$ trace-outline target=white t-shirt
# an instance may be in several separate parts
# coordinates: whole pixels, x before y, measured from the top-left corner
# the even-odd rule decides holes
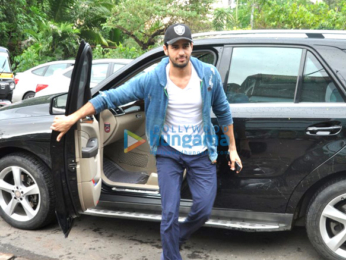
[[[169,77],[169,63],[166,68],[167,82],[166,88],[168,96],[168,103],[163,131],[162,130],[162,135],[165,141],[172,147],[182,153],[192,155],[201,153],[207,149],[204,139],[205,133],[203,128],[202,111],[202,100],[200,83],[201,82],[196,72],[192,65],[192,74],[189,82],[185,88],[181,89],[172,82]]]

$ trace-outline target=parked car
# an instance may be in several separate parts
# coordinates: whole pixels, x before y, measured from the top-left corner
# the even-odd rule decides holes
[[[97,84],[111,75],[116,71],[125,65],[131,62],[133,59],[99,59],[97,60],[93,60],[92,64],[91,73],[90,87],[92,88],[97,85]],[[40,83],[40,88],[36,88],[36,97],[58,93],[67,92],[69,87],[70,82],[73,69],[73,67],[69,67],[60,73],[47,78]]]
[[[11,68],[10,59],[10,55],[9,51],[5,48],[0,46],[0,106],[9,105],[12,99],[13,90],[15,89],[15,85],[14,76]]]
[[[53,75],[57,74],[63,70],[69,67],[74,65],[75,60],[63,60],[59,61],[55,61],[42,64],[32,68],[23,72],[16,73],[15,77],[16,83],[16,88],[13,94],[12,102],[16,102],[22,100],[34,97],[36,91],[37,85],[41,83],[41,81]]]
[[[227,147],[219,146],[217,164],[218,189],[211,216],[205,225],[210,227],[267,232],[289,230],[298,225],[306,227],[309,239],[318,252],[328,260],[346,260],[346,112],[346,67],[343,63],[346,59],[346,33],[342,31],[270,31],[253,31],[219,32],[194,35],[193,56],[216,66],[220,73],[233,116],[236,142],[244,167],[239,175],[229,170],[225,154]],[[116,88],[161,60],[164,56],[162,48],[153,49],[122,68],[90,90],[91,47],[83,42],[78,52],[68,93],[33,98],[0,109],[0,216],[15,228],[36,229],[48,224],[56,216],[66,237],[69,232],[75,218],[82,214],[142,220],[161,221],[161,208],[155,158],[149,151],[149,144],[145,142],[132,151],[123,153],[128,144],[124,138],[124,129],[145,140],[145,103],[141,100],[103,111],[98,115],[81,120],[64,137],[61,142],[56,142],[57,133],[49,129],[56,114],[71,114],[101,91]],[[189,211],[192,200],[185,177],[182,181],[180,211],[182,221]],[[215,116],[211,111],[215,130],[219,126]]]

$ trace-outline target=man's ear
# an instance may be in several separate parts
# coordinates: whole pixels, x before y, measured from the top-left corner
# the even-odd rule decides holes
[[[163,49],[166,56],[168,56],[168,51],[166,45],[163,45]]]

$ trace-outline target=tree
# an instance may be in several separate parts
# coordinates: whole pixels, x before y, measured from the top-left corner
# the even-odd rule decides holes
[[[117,5],[118,0],[76,0],[76,26],[81,32],[80,36],[87,41],[92,44],[106,46],[112,45],[114,46],[118,43],[123,40],[121,36],[122,36],[118,29],[108,28],[103,28],[102,24],[106,23],[107,19],[111,14],[111,11],[114,6]]]
[[[74,58],[75,54],[77,51],[79,38],[78,35],[79,31],[73,28],[73,24],[63,23],[55,23],[48,21],[43,21],[38,24],[37,30],[30,29],[26,30],[30,37],[28,40],[28,46],[22,54],[14,57],[16,71],[23,71],[40,64],[48,61]]]
[[[35,0],[14,0],[9,3],[7,0],[0,0],[0,46],[4,46],[8,48],[11,52],[16,53],[20,53],[20,43],[29,37],[29,36],[26,32],[27,29],[37,29],[37,22],[41,21],[45,19],[45,14],[40,10],[45,9]]]
[[[324,2],[313,3],[308,0],[239,0],[239,17],[238,24],[240,28],[249,28],[251,20],[250,16],[251,12],[251,6],[254,5],[254,11],[253,28],[256,29],[344,29],[346,25],[346,0],[332,0]],[[331,3],[330,7],[326,2]]]
[[[341,10],[334,9],[330,9],[326,3],[322,2],[314,4],[310,2],[306,2],[305,0],[295,0],[297,1],[290,0],[283,3],[283,2],[276,0],[268,0],[256,14],[256,28],[279,29],[345,29],[346,1],[340,2],[342,7]]]
[[[217,31],[229,30],[236,26],[237,26],[237,22],[231,9],[229,8],[218,8],[214,10],[213,21],[212,21],[214,29]]]
[[[112,8],[111,13],[104,27],[120,29],[124,34],[133,39],[139,45],[142,50],[146,50],[156,44],[158,38],[164,34],[165,30],[169,25],[180,22],[188,24],[192,31],[205,31],[211,29],[211,24],[209,19],[202,19],[211,15],[211,4],[214,0],[203,0],[199,1],[195,0],[184,1],[176,0],[154,0],[150,1],[144,0],[119,0],[119,3]]]

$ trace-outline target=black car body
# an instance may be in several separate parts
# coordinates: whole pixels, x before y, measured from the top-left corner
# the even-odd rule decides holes
[[[10,59],[9,60],[10,55],[9,51],[5,48],[0,46],[0,101],[0,106],[5,105],[7,105],[12,99],[13,89],[14,91],[15,85],[14,76],[11,68]]]
[[[346,32],[320,31],[253,31],[233,33],[215,33],[215,38],[195,40],[193,55],[206,62],[214,64],[219,70],[232,112],[237,145],[244,167],[239,176],[228,169],[224,146],[218,148],[219,154],[217,163],[218,189],[213,212],[206,226],[253,231],[276,231],[289,230],[296,225],[306,225],[310,240],[319,252],[329,259],[346,259],[346,139],[345,135],[346,119],[346,39]],[[34,229],[47,224],[54,215],[54,207],[60,224],[66,236],[72,226],[73,218],[81,213],[93,215],[156,221],[160,221],[161,204],[155,168],[155,157],[150,154],[147,142],[129,153],[124,153],[124,129],[128,130],[145,139],[144,123],[145,118],[143,101],[139,100],[82,120],[59,143],[55,141],[57,134],[49,129],[55,115],[72,113],[100,91],[117,87],[159,61],[164,55],[162,48],[155,49],[141,56],[106,79],[89,92],[91,53],[89,44],[82,44],[79,51],[68,94],[39,97],[14,104],[0,110],[0,214],[8,222],[17,228]],[[181,217],[186,216],[193,201],[187,184],[183,181],[181,195]],[[213,114],[213,122],[216,128],[218,123]]]

